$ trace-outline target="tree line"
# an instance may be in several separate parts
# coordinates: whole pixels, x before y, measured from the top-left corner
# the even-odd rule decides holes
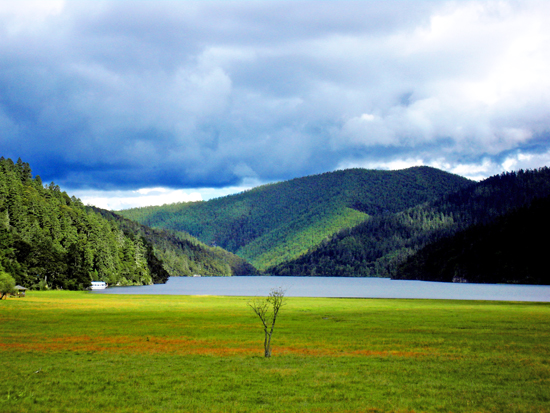
[[[536,170],[509,172],[492,177],[447,195],[437,200],[419,205],[401,212],[373,217],[369,220],[351,229],[341,231],[317,247],[295,260],[275,266],[266,270],[275,275],[328,276],[366,276],[420,279],[420,274],[425,268],[418,264],[427,260],[417,255],[425,247],[426,251],[437,247],[444,239],[451,238],[457,233],[473,226],[500,225],[493,222],[519,208],[527,207],[536,200],[550,195],[550,170],[545,167]],[[524,220],[528,232],[532,238],[539,239],[536,235],[538,228],[532,221]],[[450,252],[439,252],[439,265],[443,265]],[[481,279],[479,275],[474,276],[469,271],[468,280]],[[529,278],[517,274],[515,281],[521,279],[527,282]],[[518,248],[516,256],[523,256]],[[503,259],[514,256],[504,254]],[[457,272],[464,271],[457,266]],[[467,261],[466,254],[461,259]],[[416,262],[414,272],[412,262]]]
[[[451,282],[502,283],[541,284],[550,285],[550,276],[547,265],[547,246],[546,237],[550,230],[550,196],[536,199],[526,205],[512,210],[490,222],[480,222],[425,246],[407,259],[396,269],[393,279],[410,279]]]
[[[63,191],[54,182],[44,185],[39,175],[33,177],[31,167],[20,159],[16,162],[2,157],[0,161],[0,270],[10,274],[18,284],[30,288],[86,289],[93,280],[104,281],[110,285],[139,285],[165,282],[170,275],[191,275],[195,273],[210,275],[232,275],[237,271],[250,269],[242,261],[223,252],[216,253],[184,234],[155,233],[138,224],[127,221],[91,207],[84,206],[81,201]]]

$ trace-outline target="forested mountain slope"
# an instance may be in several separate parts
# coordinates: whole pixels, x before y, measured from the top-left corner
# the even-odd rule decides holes
[[[315,249],[293,261],[272,267],[268,271],[274,274],[287,275],[370,276],[395,276],[397,267],[424,246],[456,233],[473,225],[490,223],[500,216],[513,210],[530,204],[533,200],[550,195],[550,171],[547,167],[538,170],[507,173],[492,177],[435,201],[400,212],[376,217],[349,230],[342,231]],[[400,277],[407,278],[402,270]]]
[[[150,267],[151,249],[141,238],[129,236],[113,223],[103,219],[93,211],[87,211],[79,200],[69,196],[53,183],[44,187],[39,176],[33,178],[30,166],[20,160],[14,164],[11,159],[0,158],[0,266],[14,277],[17,283],[27,287],[42,283],[54,288],[79,289],[88,287],[92,280],[102,280],[111,284],[138,285],[164,281],[168,275],[162,268]]]
[[[230,275],[235,269],[246,268],[241,260],[225,252],[213,253],[211,248],[202,245],[190,237],[168,235],[163,239],[161,234],[150,235],[150,230],[143,227],[112,216],[106,220],[98,211],[83,205],[79,199],[69,196],[53,183],[45,187],[39,176],[33,178],[30,166],[20,160],[16,163],[9,159],[0,158],[0,270],[5,271],[14,277],[17,283],[27,287],[47,285],[51,288],[80,289],[88,287],[92,280],[101,280],[113,285],[138,285],[165,282],[173,269],[169,261],[165,264],[159,256],[169,257],[177,267],[177,271],[185,272],[185,262],[190,276],[191,271],[212,275]]]
[[[318,245],[324,240],[344,228],[350,228],[372,217],[404,210],[418,204],[433,200],[471,184],[468,179],[428,167],[415,167],[399,171],[389,171],[354,169],[326,173],[258,187],[243,193],[203,202],[184,203],[119,211],[121,215],[149,226],[188,232],[208,244],[215,244],[246,259],[259,269],[264,269],[295,258]]]
[[[115,221],[120,228],[130,233],[137,234],[142,237],[153,246],[154,253],[162,262],[163,268],[172,276],[191,276],[197,274],[204,276],[258,275],[258,270],[243,259],[221,248],[208,246],[198,240],[187,233],[168,231],[164,229],[153,229],[123,217],[113,212],[93,207],[93,209],[107,219]]]
[[[548,235],[550,231],[550,197],[536,199],[529,205],[511,211],[489,223],[473,225],[453,235],[429,244],[410,257],[397,268],[394,279],[408,279],[453,282],[543,284],[550,285],[550,273],[548,269]]]

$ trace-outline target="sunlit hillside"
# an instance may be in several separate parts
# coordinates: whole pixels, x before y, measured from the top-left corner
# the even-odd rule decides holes
[[[341,230],[354,227],[372,217],[401,211],[424,202],[431,201],[473,183],[462,177],[428,167],[415,167],[398,171],[354,169],[326,173],[258,187],[240,194],[198,203],[184,203],[119,211],[121,215],[149,226],[186,231],[207,244],[217,245],[246,259],[259,269],[265,269],[298,257]]]

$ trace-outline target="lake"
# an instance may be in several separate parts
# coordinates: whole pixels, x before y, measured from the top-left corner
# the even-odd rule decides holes
[[[93,291],[94,294],[141,294],[164,295],[212,295],[235,296],[266,296],[271,289],[281,287],[286,290],[286,296],[309,297],[391,298],[427,299],[527,301],[538,302],[550,302],[550,286],[497,284],[448,283],[420,281],[407,281],[376,278],[328,277],[289,277],[267,276],[237,277],[171,277],[167,283],[148,286],[116,287]]]

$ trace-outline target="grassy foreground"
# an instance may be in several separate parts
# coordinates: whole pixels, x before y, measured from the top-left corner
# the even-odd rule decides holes
[[[262,359],[262,332],[244,297],[144,296],[98,295],[74,292],[29,292],[26,298],[0,301],[0,412],[46,411],[51,412],[94,411],[291,412],[550,412],[550,304],[423,300],[343,299],[288,298],[275,331],[272,359]]]

